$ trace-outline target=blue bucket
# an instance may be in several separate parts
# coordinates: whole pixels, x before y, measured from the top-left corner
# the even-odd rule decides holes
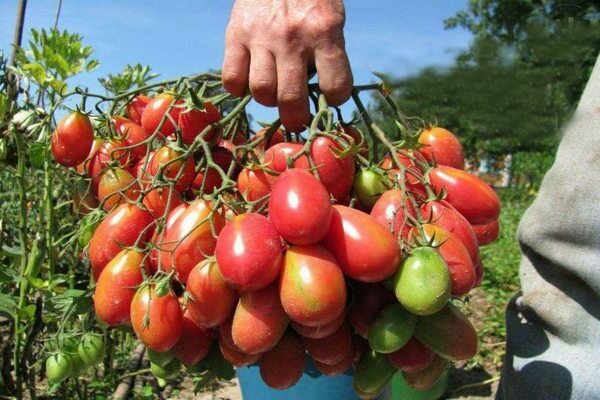
[[[237,374],[240,384],[243,400],[250,400],[358,400],[359,398],[352,389],[353,372],[351,368],[342,375],[331,377],[324,376],[318,371],[310,359],[307,358],[307,365],[304,373],[298,383],[286,390],[276,390],[269,387],[263,382],[260,374],[258,365],[254,365],[237,369]],[[377,397],[378,400],[387,400],[392,398],[387,390]]]

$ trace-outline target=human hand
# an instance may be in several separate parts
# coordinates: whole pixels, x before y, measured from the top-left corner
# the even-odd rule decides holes
[[[234,4],[227,30],[225,54],[222,70],[222,76],[225,89],[236,96],[242,96],[248,87],[256,101],[267,106],[278,106],[280,118],[284,126],[291,131],[301,131],[309,121],[308,84],[309,69],[316,68],[319,79],[319,86],[330,105],[338,105],[347,100],[351,93],[353,80],[345,48],[343,29],[345,18],[344,7],[341,0],[237,0]]]

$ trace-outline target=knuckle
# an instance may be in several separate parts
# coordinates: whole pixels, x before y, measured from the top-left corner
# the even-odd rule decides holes
[[[298,90],[287,90],[285,91],[284,91],[278,95],[278,102],[279,104],[288,105],[293,105],[299,103],[303,101],[301,92]]]
[[[342,30],[344,23],[344,19],[342,15],[336,14],[328,14],[314,19],[311,25],[311,29],[315,35],[320,36],[333,36],[339,34]]]
[[[253,93],[266,94],[274,92],[275,86],[274,81],[266,78],[262,78],[260,79],[253,79],[250,83],[250,88]]]

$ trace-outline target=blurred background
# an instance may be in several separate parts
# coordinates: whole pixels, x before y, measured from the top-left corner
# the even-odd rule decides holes
[[[346,40],[356,84],[385,81],[405,115],[419,117],[451,130],[460,138],[471,168],[496,186],[503,200],[500,240],[481,250],[486,273],[483,283],[469,298],[469,316],[479,330],[481,346],[478,356],[454,370],[448,398],[489,398],[493,396],[504,354],[505,334],[503,315],[506,302],[519,288],[518,272],[519,254],[516,231],[521,215],[535,196],[544,174],[552,164],[563,126],[572,114],[600,50],[600,0],[387,0],[355,1],[347,0]],[[232,1],[115,1],[35,0],[27,5],[22,46],[17,65],[34,81],[54,88],[66,83],[68,87],[83,86],[96,93],[111,93],[146,82],[219,69],[222,61],[224,33]],[[3,67],[11,53],[17,1],[0,0],[0,47]],[[10,168],[0,162],[0,221],[16,216],[16,201]],[[390,127],[382,99],[363,94],[370,110],[377,111],[382,125]],[[255,121],[273,121],[277,116],[277,111],[252,104],[249,110]],[[136,388],[138,397],[153,397],[152,386]],[[0,118],[5,111],[6,93],[0,91]],[[347,104],[341,109],[349,118],[356,111]],[[8,238],[17,236],[8,225],[3,235]],[[52,27],[64,33],[50,35]]]

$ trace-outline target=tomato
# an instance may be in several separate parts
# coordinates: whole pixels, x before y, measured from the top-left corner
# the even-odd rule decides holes
[[[430,224],[423,224],[423,231],[428,241],[433,241],[432,245],[437,247],[438,251],[446,263],[449,269],[451,281],[451,295],[456,296],[460,296],[467,293],[474,287],[476,280],[475,268],[468,252],[463,244],[456,236],[437,226]]]
[[[355,169],[354,160],[351,154],[342,155],[342,147],[330,138],[321,136],[316,138],[311,145],[311,155],[317,168],[316,169],[322,183],[334,199],[340,200],[348,196],[352,187],[354,180]]]
[[[334,205],[331,222],[327,233],[322,241],[323,245],[333,254],[343,272],[353,279],[365,282],[379,282],[394,274],[400,264],[401,256],[399,247],[393,234],[366,213],[344,206]]]
[[[350,352],[339,362],[335,364],[331,365],[326,364],[318,361],[314,361],[315,366],[323,375],[328,376],[336,376],[340,375],[344,373],[350,369],[353,363],[354,359],[354,349],[352,348]]]
[[[160,247],[162,247],[162,243],[165,236],[165,232],[171,228],[182,213],[187,209],[188,205],[187,203],[183,203],[175,208],[168,214],[165,225],[162,231],[155,230],[151,240],[152,245],[148,257],[150,271],[153,275],[158,269],[159,250],[157,246],[160,242]]]
[[[172,359],[170,362],[163,366],[151,363],[150,367],[151,371],[157,378],[166,379],[174,378],[179,372],[181,368],[181,362],[177,359]]]
[[[199,326],[190,315],[189,310],[183,314],[182,325],[182,331],[178,340],[170,350],[176,358],[186,365],[194,365],[203,359],[208,353],[212,345],[213,337],[211,332]]]
[[[404,372],[414,373],[424,369],[430,364],[435,357],[435,353],[426,347],[414,337],[410,337],[412,338],[400,349],[392,353],[387,354],[388,361],[397,368]]]
[[[320,326],[333,322],[343,313],[346,303],[346,287],[343,274],[332,255],[326,249],[319,245],[309,245],[305,246],[292,246],[286,251],[280,280],[280,295],[282,304],[290,319],[301,324],[311,326]]]
[[[239,290],[258,290],[264,288],[277,278],[281,269],[281,263],[283,256],[283,245],[277,232],[269,220],[261,214],[249,213],[236,216],[223,228],[217,240],[215,254],[220,271],[227,282]]]
[[[435,355],[432,361],[424,369],[414,372],[402,372],[404,380],[409,386],[418,391],[422,391],[427,390],[433,387],[442,375],[448,366],[448,362],[442,357]]]
[[[419,150],[428,162],[460,169],[464,169],[464,158],[462,146],[457,138],[452,132],[440,127],[428,127],[422,131],[418,139],[419,143],[423,145]]]
[[[385,355],[381,354],[369,349],[362,356],[355,370],[353,380],[353,388],[361,398],[375,398],[379,392],[381,392],[397,371],[393,365],[389,363]]]
[[[85,364],[87,366],[93,366],[101,363],[104,357],[105,349],[105,345],[103,339],[98,335],[90,334],[86,334],[79,343],[77,347],[77,351],[79,356]]]
[[[152,99],[144,95],[138,95],[129,102],[126,108],[126,113],[130,120],[137,124],[141,124],[143,111],[147,105]]]
[[[101,142],[98,146],[98,150],[92,155],[90,155],[90,159],[84,163],[84,167],[88,175],[92,181],[92,189],[94,193],[98,193],[99,182],[104,171],[110,166],[120,167],[126,170],[132,161],[128,150],[122,149],[127,146],[122,140],[109,140]]]
[[[500,227],[499,224],[499,219],[483,224],[477,225],[471,225],[474,232],[479,246],[483,246],[491,243],[495,241],[499,236]]]
[[[85,215],[99,206],[99,202],[95,195],[91,190],[88,185],[81,181],[77,181],[73,188],[73,212],[76,214]]]
[[[88,116],[79,112],[73,112],[64,118],[59,122],[51,139],[51,149],[54,159],[60,164],[66,167],[74,167],[86,160],[94,142],[94,137],[93,128]]]
[[[98,278],[93,297],[95,310],[97,317],[109,326],[113,326],[125,324],[130,321],[130,306],[136,291],[136,287],[143,283],[142,266],[143,254],[137,251],[124,249],[119,252],[106,266]]]
[[[379,198],[387,189],[382,176],[376,171],[369,169],[363,169],[357,173],[354,182],[354,189],[361,203],[369,210],[372,208]]]
[[[421,208],[421,212],[424,219],[432,224],[440,227],[457,237],[463,244],[469,253],[474,264],[479,261],[479,250],[476,236],[469,222],[452,206],[448,202],[442,201],[433,201],[424,204]]]
[[[173,122],[177,123],[181,109],[182,100],[176,100],[173,95],[167,93],[163,93],[156,96],[148,102],[142,113],[141,124],[145,131],[151,134],[158,130],[165,138],[175,132],[176,128]],[[165,116],[170,107],[169,114],[171,118]]]
[[[397,351],[405,345],[411,337],[417,321],[416,316],[408,312],[400,304],[396,303],[384,308],[379,315],[371,325],[369,331],[368,339],[370,348],[380,353],[391,353]]]
[[[172,227],[166,230],[160,247],[159,258],[164,271],[169,272],[175,270],[180,281],[185,283],[191,270],[201,261],[213,254],[217,241],[213,234],[218,235],[225,224],[225,220],[221,213],[212,209],[210,203],[201,199],[195,199],[174,222]]]
[[[188,145],[192,144],[197,136],[205,130],[210,124],[217,123],[221,118],[220,112],[218,110],[211,102],[204,102],[204,111],[196,108],[188,108],[180,112],[178,122],[183,142]],[[215,137],[216,129],[212,129],[206,133],[203,138],[205,141],[210,142]]]
[[[285,241],[293,244],[304,245],[317,243],[326,234],[332,214],[328,193],[324,186],[310,173],[305,170],[293,168],[282,173],[272,187],[271,195],[269,199],[269,219],[277,231]]]
[[[110,260],[120,252],[122,246],[133,246],[140,237],[138,244],[142,245],[150,238],[152,233],[149,226],[153,221],[152,215],[135,205],[126,203],[119,206],[108,214],[98,226],[89,244],[89,258],[93,274],[95,280],[97,280],[102,270]]]
[[[397,189],[393,189],[384,192],[372,208],[370,215],[389,230],[393,232],[396,237],[401,238],[407,238],[412,226],[411,223],[407,218],[407,213],[414,218],[415,214],[413,207],[401,190]]]
[[[223,356],[228,362],[237,367],[241,367],[251,365],[255,363],[260,359],[262,355],[261,353],[253,354],[244,353],[234,344],[232,336],[232,321],[231,319],[219,326],[219,346]]]
[[[46,376],[48,380],[51,384],[57,384],[67,379],[70,375],[73,364],[72,359],[67,355],[63,353],[59,353],[51,356],[46,360]]]
[[[330,335],[338,329],[345,320],[346,313],[342,312],[339,316],[329,323],[317,326],[313,326],[303,325],[293,321],[290,322],[294,330],[299,334],[304,337],[315,339],[323,338]]]
[[[154,218],[160,218],[165,217],[174,209],[183,203],[182,196],[178,191],[172,190],[167,186],[157,187],[146,192],[142,201],[147,210],[151,213]]]
[[[388,290],[379,283],[367,283],[353,282],[353,300],[348,313],[348,320],[357,333],[364,338],[367,338],[369,329],[372,323],[384,307],[389,304],[398,302],[393,292]]]
[[[433,188],[440,193],[444,189],[447,195],[446,200],[472,224],[484,224],[492,221],[498,218],[501,206],[499,198],[493,188],[477,177],[465,171],[445,166],[438,166],[430,172],[429,177]]]
[[[139,185],[131,173],[124,169],[120,168],[107,168],[102,174],[99,181],[98,190],[98,198],[103,204],[103,209],[107,211],[114,209],[117,205],[125,203],[127,200],[134,201],[138,198],[140,189]]]
[[[289,323],[289,319],[284,310],[281,304],[277,282],[275,282],[263,289],[255,291],[250,291],[242,293],[233,317],[231,333],[235,346],[245,353],[254,354],[265,352],[275,346],[284,333]]]
[[[141,159],[145,157],[148,151],[148,144],[146,141],[152,136],[147,132],[139,125],[133,122],[129,122],[125,123],[120,127],[119,132],[123,134],[125,144],[128,146],[135,146],[129,149],[130,152],[135,159]]]
[[[147,354],[149,359],[151,363],[163,367],[169,364],[175,357],[172,352],[168,351],[169,352],[157,352],[150,349],[147,349]]]
[[[261,377],[266,385],[274,389],[283,390],[292,386],[298,382],[304,373],[305,365],[305,354],[302,342],[298,336],[292,332],[287,332],[282,337],[275,347],[266,352],[261,359],[259,369]]]
[[[160,298],[157,294],[154,286],[144,286],[138,290],[133,298],[131,305],[131,320],[133,329],[139,340],[149,348],[155,351],[162,352],[169,351],[177,342],[183,331],[183,317],[181,308],[178,299],[174,294],[170,292]]]
[[[238,302],[238,294],[224,280],[216,263],[208,261],[202,261],[193,268],[188,277],[186,285],[186,290],[193,297],[188,300],[188,310],[190,315],[199,326],[206,328],[215,327],[224,323],[232,314]]]
[[[175,189],[184,193],[193,181],[195,176],[195,167],[193,157],[188,157],[182,160],[182,153],[167,146],[163,146],[156,151],[149,163],[148,170],[148,176],[154,177],[161,173],[163,179],[170,181],[176,181]]]
[[[369,153],[368,147],[368,143],[360,131],[355,127],[351,125],[345,124],[339,124],[338,128],[343,134],[351,137],[354,143],[359,149],[358,153],[364,157],[368,157]]]
[[[132,174],[142,183],[148,183],[151,179],[147,173],[148,168],[153,156],[155,152],[151,151],[148,155],[138,161],[131,169]]]
[[[263,139],[258,145],[257,148],[263,150],[271,147],[285,141],[285,136],[282,130],[276,129],[272,134],[270,138]],[[252,138],[253,142],[260,140],[261,137],[265,135],[269,128],[270,127],[265,127],[257,132]]]
[[[91,240],[96,229],[100,222],[96,220],[96,215],[92,214],[91,215],[87,215],[82,218],[80,222],[79,235],[77,239],[78,243],[81,248],[86,248]]]
[[[222,177],[216,169],[212,168],[205,168],[197,173],[191,185],[191,189],[203,193],[208,194],[212,194],[215,189],[219,188],[222,184]]]
[[[263,164],[265,165],[266,175],[270,185],[274,183],[278,176],[278,174],[288,169],[287,160],[302,151],[304,146],[300,143],[290,142],[284,142],[272,146],[265,151]],[[303,155],[293,162],[293,168],[307,169],[309,168],[308,159]]]
[[[332,365],[340,363],[347,355],[351,350],[353,335],[349,325],[345,322],[335,331],[330,335],[319,339],[303,338],[303,342],[309,355],[315,360],[325,364]]]
[[[430,247],[416,247],[403,262],[396,275],[394,283],[396,296],[404,308],[415,315],[428,315],[436,313],[444,307],[449,300],[451,284],[448,267],[438,251]]]
[[[246,201],[251,202],[262,200],[256,204],[258,208],[268,201],[266,197],[271,191],[269,180],[266,173],[261,169],[243,168],[238,176],[237,181],[238,189]]]

